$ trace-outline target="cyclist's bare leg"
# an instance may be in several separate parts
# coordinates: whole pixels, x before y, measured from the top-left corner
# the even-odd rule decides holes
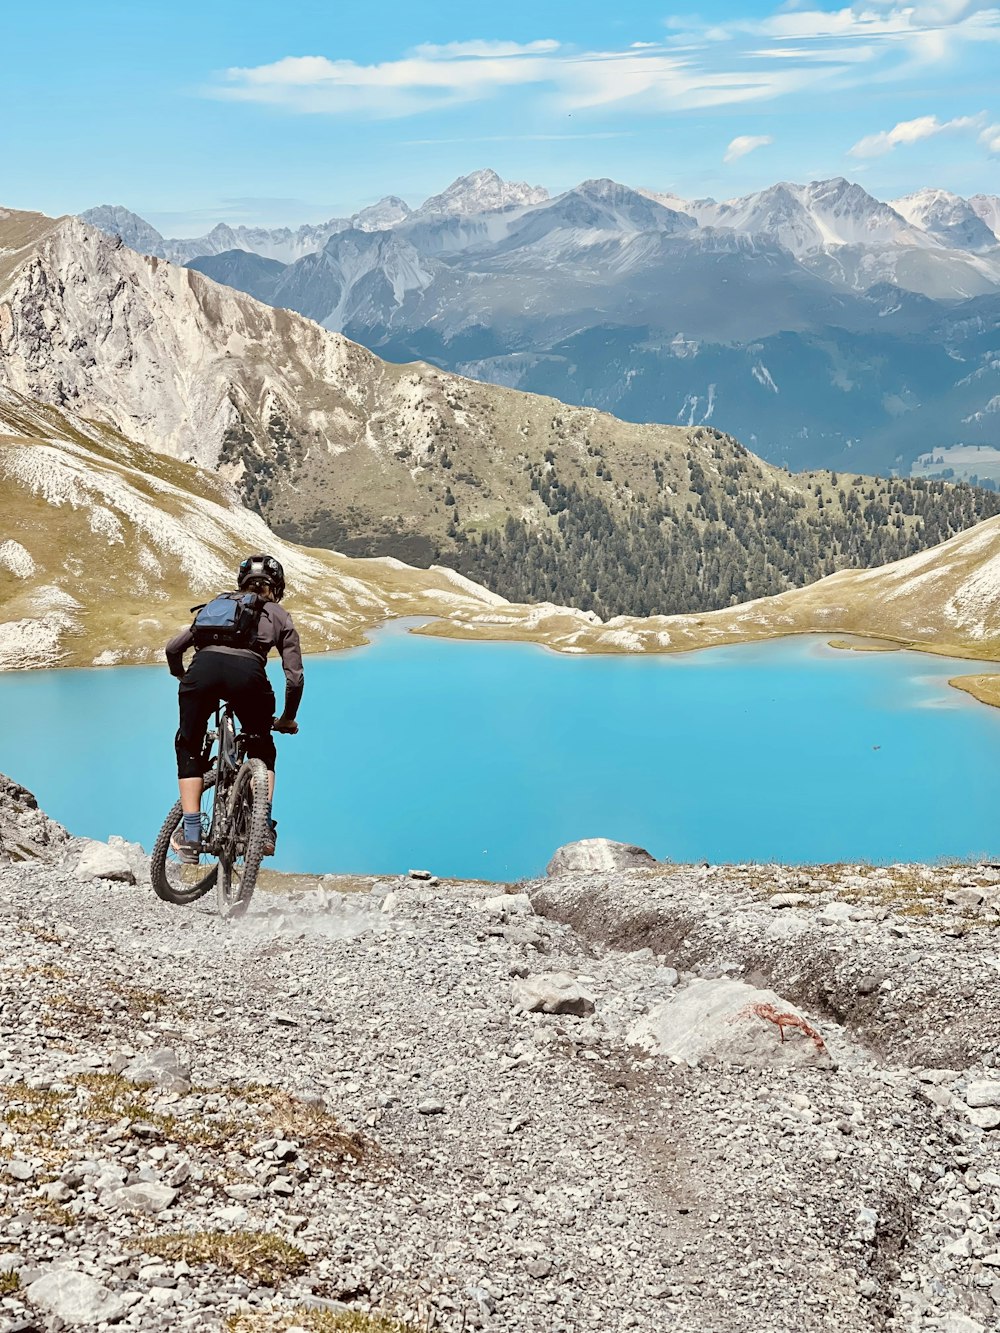
[[[178,782],[183,814],[199,814],[203,788],[203,779],[199,777],[179,778]]]
[[[273,801],[275,786],[275,772],[272,770],[268,770],[267,774],[268,786],[268,797],[269,803]]]

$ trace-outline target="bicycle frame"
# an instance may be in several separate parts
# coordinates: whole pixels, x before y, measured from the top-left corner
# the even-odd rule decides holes
[[[206,772],[212,765],[212,749],[218,741],[218,754],[215,760],[216,780],[211,825],[204,840],[205,849],[212,855],[218,855],[220,850],[220,824],[228,825],[230,791],[245,757],[245,740],[242,734],[236,735],[232,706],[227,702],[220,701],[216,708],[216,729],[206,734],[204,756]]]

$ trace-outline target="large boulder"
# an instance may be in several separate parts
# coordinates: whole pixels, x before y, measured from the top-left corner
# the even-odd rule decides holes
[[[573,974],[566,972],[552,972],[552,973],[532,975],[516,983],[512,989],[515,1011],[583,1016],[595,1012],[595,997]]]
[[[46,816],[32,793],[4,775],[0,773],[0,860],[23,860],[43,858],[54,858],[61,855],[70,837],[63,827]]]
[[[132,884],[136,883],[136,876],[129,859],[121,847],[99,842],[89,842],[84,849],[76,868],[76,877],[82,880],[102,879]]]
[[[674,993],[633,1026],[627,1034],[627,1043],[667,1057],[675,1063],[693,1066],[723,1062],[749,1067],[832,1067],[833,1063],[821,1033],[797,1008],[771,990],[763,990],[726,977],[710,980],[696,980]]]
[[[631,869],[656,867],[657,860],[643,848],[602,838],[594,838],[577,841],[560,847],[553,856],[547,867],[546,874],[552,876],[578,872],[608,872]]]
[[[113,1294],[96,1278],[81,1272],[53,1266],[42,1273],[28,1287],[25,1294],[30,1302],[61,1321],[59,1325],[88,1326],[118,1322],[138,1299],[138,1293]]]

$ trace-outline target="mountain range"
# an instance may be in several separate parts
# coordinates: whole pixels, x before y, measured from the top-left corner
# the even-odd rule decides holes
[[[390,555],[417,565],[451,564],[504,597],[570,603],[601,615],[710,609],[806,583],[843,567],[875,564],[910,554],[1000,510],[1000,496],[972,488],[821,473],[792,475],[760,460],[725,433],[709,427],[638,426],[597,411],[448,374],[430,365],[394,365],[301,315],[268,306],[193,271],[137,252],[77,219],[8,212],[0,218],[0,383],[15,393],[103,422],[139,445],[219,472],[283,539],[362,556]]]
[[[602,180],[588,181],[551,199],[538,187],[507,183],[485,170],[461,179],[414,210],[394,196],[353,217],[294,232],[219,228],[197,241],[167,242],[134,215],[105,207],[83,215],[146,253],[163,253],[274,306],[296,311],[398,363],[418,359],[468,376],[606,410],[628,420],[715,426],[741,439],[767,460],[796,469],[824,467],[906,475],[924,456],[941,457],[940,473],[971,471],[947,450],[975,444],[985,448],[983,477],[999,476],[1000,346],[1000,197],[983,193],[967,199],[932,188],[885,203],[844,178],[802,185],[782,183],[737,200],[690,200]]]

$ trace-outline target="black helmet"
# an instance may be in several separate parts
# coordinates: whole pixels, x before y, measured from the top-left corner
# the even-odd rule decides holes
[[[280,601],[284,595],[285,583],[283,568],[278,560],[268,554],[257,554],[245,558],[240,565],[237,582],[240,589],[253,579],[265,579],[272,585],[275,601]]]

